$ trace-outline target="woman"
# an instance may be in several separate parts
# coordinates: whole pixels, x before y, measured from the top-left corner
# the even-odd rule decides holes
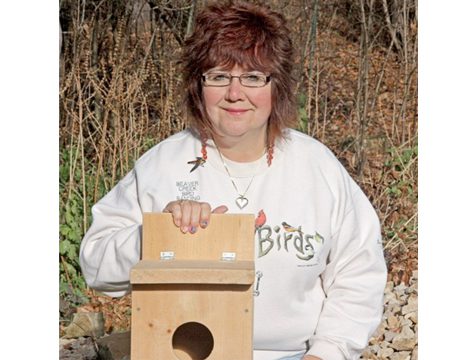
[[[184,81],[190,118],[189,129],[174,135],[158,144],[137,161],[135,168],[118,183],[116,187],[93,207],[93,223],[83,240],[80,258],[87,284],[112,296],[123,296],[129,289],[129,269],[140,260],[140,230],[143,212],[171,212],[175,224],[184,232],[194,233],[209,224],[211,213],[255,213],[256,279],[254,331],[254,360],[297,359],[341,360],[358,358],[381,319],[386,270],[381,244],[379,221],[369,201],[331,152],[315,139],[290,129],[296,119],[291,39],[283,17],[267,8],[241,2],[208,6],[197,16],[194,34],[186,41],[183,55]]]

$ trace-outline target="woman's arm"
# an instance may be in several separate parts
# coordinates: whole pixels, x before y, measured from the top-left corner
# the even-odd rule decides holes
[[[383,295],[386,282],[386,268],[381,240],[380,226],[378,218],[368,199],[354,182],[350,181],[350,191],[345,208],[345,213],[338,229],[333,238],[327,266],[322,276],[322,280],[326,298],[319,319],[315,334],[310,340],[310,348],[307,354],[317,356],[323,359],[338,360],[357,358],[367,345],[370,337],[380,323],[383,311]]]
[[[136,176],[134,169],[124,177],[112,190],[92,207],[93,222],[82,240],[80,251],[80,264],[86,281],[89,286],[110,296],[116,297],[125,295],[129,290],[129,277],[130,269],[140,260],[141,244],[141,234],[142,210],[138,200]]]

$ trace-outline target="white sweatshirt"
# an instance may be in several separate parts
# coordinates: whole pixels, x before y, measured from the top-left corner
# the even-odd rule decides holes
[[[201,155],[201,143],[188,129],[157,144],[137,161],[134,168],[103,198],[92,208],[93,222],[81,243],[80,263],[88,285],[111,296],[122,296],[129,291],[129,271],[140,259],[140,244],[142,212],[161,212],[168,202],[178,199],[188,199],[208,202],[213,208],[223,204],[229,207],[229,213],[250,213],[257,216],[255,238],[255,258],[256,272],[254,306],[254,360],[273,360],[308,350],[307,354],[315,355],[325,360],[358,359],[381,320],[383,292],[386,280],[386,270],[381,241],[379,221],[369,201],[331,152],[317,140],[294,130],[288,130],[287,138],[278,142],[275,147],[273,163],[268,167],[265,156],[253,163],[239,163],[224,159],[240,193],[247,190],[248,205],[241,211],[234,202],[238,195],[212,142],[207,147],[208,161],[190,173],[193,166],[187,163]]]

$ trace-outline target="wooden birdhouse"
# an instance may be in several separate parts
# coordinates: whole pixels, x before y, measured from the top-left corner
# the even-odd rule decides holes
[[[145,213],[143,217],[142,240],[142,259],[131,271],[130,279],[132,286],[131,360],[191,360],[252,359],[253,317],[254,249],[254,215],[213,214],[209,226],[205,229],[200,229],[194,234],[183,234],[172,222],[171,214]]]

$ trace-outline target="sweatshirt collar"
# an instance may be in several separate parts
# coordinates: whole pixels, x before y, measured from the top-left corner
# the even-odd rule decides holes
[[[282,158],[284,155],[282,148],[283,143],[281,141],[277,141],[274,147],[274,153],[272,163],[270,167],[268,167],[266,155],[266,152],[257,160],[250,162],[237,162],[229,159],[222,155],[232,177],[237,178],[246,178],[264,174],[272,168],[277,167],[282,162]],[[206,163],[210,165],[215,169],[220,172],[227,174],[217,149],[213,140],[209,139],[207,142],[207,159]],[[201,156],[201,143],[199,138],[196,138],[195,151],[196,156]]]

